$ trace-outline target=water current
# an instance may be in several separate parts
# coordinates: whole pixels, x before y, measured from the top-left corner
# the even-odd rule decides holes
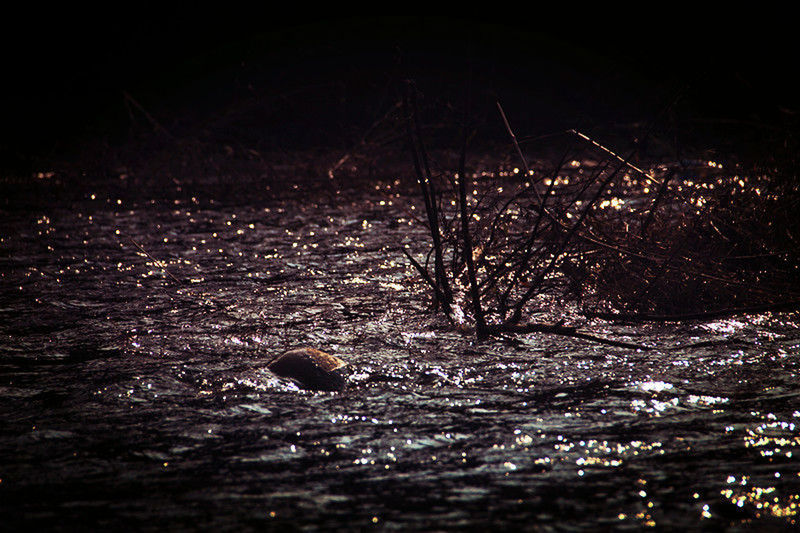
[[[528,531],[659,529],[786,530],[797,526],[800,497],[800,342],[797,314],[760,314],[713,321],[647,325],[622,325],[584,319],[580,330],[655,347],[647,352],[540,333],[480,341],[455,331],[431,309],[431,297],[397,248],[401,242],[423,249],[425,230],[410,223],[399,203],[370,188],[263,191],[243,186],[211,190],[90,188],[75,192],[44,183],[0,205],[0,530],[435,531],[503,529]],[[265,365],[273,356],[296,346],[314,346],[349,362],[348,388],[340,393],[305,391],[270,374]]]

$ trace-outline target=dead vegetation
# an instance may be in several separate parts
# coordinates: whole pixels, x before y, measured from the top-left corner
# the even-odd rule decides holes
[[[742,169],[719,167],[713,162],[699,162],[694,167],[670,169],[665,175],[654,197],[639,209],[621,209],[592,218],[588,230],[620,251],[590,249],[576,255],[570,264],[571,282],[593,288],[584,301],[593,316],[606,316],[612,310],[630,319],[674,319],[716,316],[762,310],[790,308],[800,303],[798,260],[798,217],[792,215],[798,210],[799,190],[790,180],[776,175],[745,175]],[[716,171],[707,173],[707,164]]]
[[[474,331],[480,339],[497,333],[540,331],[581,336],[574,328],[565,327],[562,322],[532,323],[529,317],[541,315],[546,297],[555,295],[580,307],[585,316],[632,320],[680,320],[768,310],[795,309],[800,303],[798,200],[800,193],[793,165],[760,169],[734,161],[698,156],[674,160],[664,157],[648,159],[642,148],[654,133],[653,124],[639,129],[639,137],[626,151],[611,147],[589,134],[574,129],[542,144],[519,142],[499,102],[498,110],[510,137],[516,162],[488,173],[467,167],[471,140],[477,133],[476,125],[465,119],[459,125],[460,156],[455,164],[432,163],[426,148],[415,86],[407,84],[404,102],[407,141],[430,236],[429,249],[422,256],[403,251],[435,296],[437,303],[459,329]],[[538,150],[549,155],[535,159],[528,155]]]

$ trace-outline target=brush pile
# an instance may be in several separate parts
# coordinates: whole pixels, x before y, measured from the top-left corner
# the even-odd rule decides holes
[[[657,181],[631,176],[633,194],[609,208],[596,210],[587,220],[582,234],[592,237],[564,266],[572,285],[589,288],[584,304],[596,311],[605,308],[640,318],[672,317],[677,319],[792,307],[800,303],[800,216],[800,189],[796,180],[777,172],[756,174],[710,160],[663,168]]]
[[[794,172],[776,169],[767,170],[704,158],[643,162],[640,142],[627,152],[616,151],[590,135],[574,130],[562,133],[558,142],[548,141],[549,157],[531,157],[530,145],[523,151],[499,103],[498,108],[511,138],[516,165],[508,161],[492,173],[467,166],[467,149],[472,133],[464,122],[461,156],[447,162],[433,161],[426,150],[413,91],[406,95],[407,136],[422,204],[420,222],[428,228],[431,238],[428,250],[416,255],[403,251],[431,289],[438,304],[459,328],[475,329],[479,338],[503,332],[558,330],[561,325],[530,324],[529,317],[541,314],[554,295],[562,302],[576,303],[585,315],[638,320],[679,320],[800,306],[800,216],[800,188]]]

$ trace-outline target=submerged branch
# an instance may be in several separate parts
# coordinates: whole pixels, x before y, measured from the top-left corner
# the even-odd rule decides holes
[[[528,324],[504,324],[487,327],[487,332],[491,335],[496,335],[504,333],[526,334],[535,332],[565,336],[587,340],[601,344],[625,348],[640,350],[650,350],[653,348],[648,346],[605,338],[577,331],[576,327],[565,326],[558,324],[548,325],[548,324],[526,323]]]
[[[629,313],[595,312],[587,311],[582,314],[586,317],[628,322],[677,322],[689,320],[704,320],[748,314],[754,314],[775,311],[793,311],[800,310],[800,300],[791,300],[768,304],[721,309],[704,312],[664,315],[641,313]]]

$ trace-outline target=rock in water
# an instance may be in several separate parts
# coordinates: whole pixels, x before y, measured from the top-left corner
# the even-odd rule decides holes
[[[293,380],[302,388],[311,390],[340,391],[345,388],[345,378],[341,370],[346,364],[343,360],[322,351],[311,348],[299,348],[288,351],[274,359],[268,364],[268,368],[276,375]]]

